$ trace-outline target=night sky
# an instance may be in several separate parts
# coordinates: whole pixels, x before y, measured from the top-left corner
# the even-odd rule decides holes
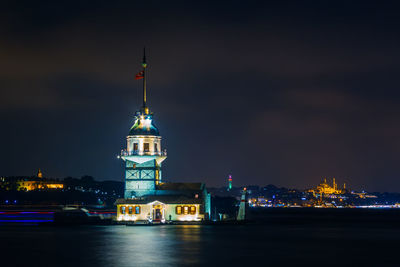
[[[0,106],[1,132],[0,175],[34,175],[40,166],[47,177],[59,177],[91,175],[97,179],[123,181],[123,162],[115,157],[126,144],[126,137],[133,122],[133,113],[141,107],[141,81],[135,81],[134,76],[140,69],[143,45],[148,51],[148,103],[169,155],[163,166],[163,180],[188,182],[203,181],[210,186],[225,186],[228,173],[233,175],[234,186],[247,184],[274,185],[303,189],[319,183],[323,177],[336,177],[339,183],[346,182],[350,188],[372,191],[400,191],[400,127],[399,123],[400,113],[400,8],[392,1],[299,1],[293,2],[207,1],[147,1],[120,3],[113,1],[96,1],[78,4],[71,1],[9,1],[0,8]]]

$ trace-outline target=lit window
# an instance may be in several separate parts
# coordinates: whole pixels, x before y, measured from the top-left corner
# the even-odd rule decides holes
[[[190,213],[191,215],[195,215],[196,211],[196,207],[195,206],[191,206],[190,209]]]
[[[149,152],[149,143],[144,143],[144,152]]]
[[[188,206],[184,206],[184,213],[186,216],[189,212],[189,207]]]
[[[140,206],[135,206],[135,214],[140,214]]]
[[[180,215],[181,213],[182,215],[182,207],[181,206],[177,206],[176,209],[176,214]]]
[[[126,207],[125,206],[121,206],[121,213],[124,214],[125,214]]]
[[[132,206],[129,206],[128,210],[129,214],[132,214]]]

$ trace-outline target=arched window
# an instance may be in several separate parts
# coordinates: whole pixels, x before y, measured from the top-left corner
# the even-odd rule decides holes
[[[132,206],[129,206],[128,210],[129,214],[132,214]]]
[[[120,208],[121,214],[125,214],[126,208],[125,206],[121,206],[121,210]]]
[[[135,206],[135,214],[140,214],[140,206]]]
[[[176,206],[176,214],[178,215],[182,214],[182,207],[180,206]]]
[[[150,150],[150,144],[148,143],[144,143],[144,150],[143,148],[144,152],[149,152]]]
[[[195,215],[196,213],[196,207],[195,206],[191,206],[190,209],[190,213],[191,215]]]
[[[184,212],[184,216],[185,215],[189,214],[189,207],[188,206],[184,206],[183,212],[184,210],[183,214]]]

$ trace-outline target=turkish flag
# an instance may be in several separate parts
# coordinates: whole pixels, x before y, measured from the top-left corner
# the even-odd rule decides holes
[[[144,78],[144,71],[139,72],[137,75],[136,73],[135,79],[138,80]]]

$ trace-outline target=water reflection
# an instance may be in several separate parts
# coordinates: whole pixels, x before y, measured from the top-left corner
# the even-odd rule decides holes
[[[99,263],[104,266],[174,266],[182,264],[189,265],[199,263],[201,252],[201,227],[197,225],[183,225],[181,226],[168,226],[136,227],[122,226],[108,228],[107,233],[104,237],[104,247],[98,257],[105,260]]]
[[[346,265],[347,262],[357,266],[382,266],[382,259],[388,264],[398,266],[397,250],[400,239],[400,230],[397,224],[392,225],[375,223],[371,225],[363,224],[355,224],[339,225],[311,223],[294,225],[276,224],[233,225],[215,226],[183,226],[171,225],[147,227],[107,226],[57,227],[0,227],[0,255],[13,260],[9,265],[2,261],[0,266],[66,266],[70,267],[135,266],[308,266],[316,262],[324,262],[324,266]],[[350,261],[343,261],[339,258],[344,254]],[[326,260],[336,255],[332,262]]]
[[[202,229],[200,225],[180,225],[182,226],[178,226],[176,229],[175,228],[177,237],[186,242],[200,242],[201,238],[201,229]]]

